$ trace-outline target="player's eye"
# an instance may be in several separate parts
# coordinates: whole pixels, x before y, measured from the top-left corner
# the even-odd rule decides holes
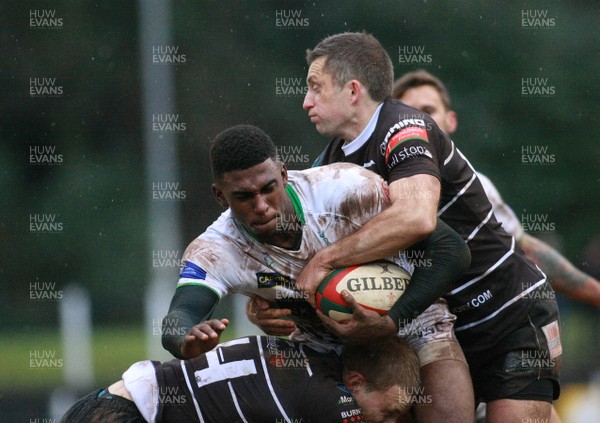
[[[276,183],[272,183],[264,187],[261,191],[263,193],[270,193],[274,191],[276,187]]]
[[[252,198],[253,196],[252,194],[248,193],[237,193],[233,195],[234,198],[239,201],[246,201]]]

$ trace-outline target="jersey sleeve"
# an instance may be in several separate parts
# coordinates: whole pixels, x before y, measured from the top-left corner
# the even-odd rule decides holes
[[[236,250],[232,248],[227,248],[226,241],[219,239],[209,239],[205,238],[201,235],[189,245],[183,255],[182,262],[177,288],[184,286],[202,286],[208,288],[214,292],[220,299],[231,291],[234,287],[232,282],[233,278],[229,273],[232,264],[238,262],[232,252]]]
[[[522,237],[524,232],[521,223],[511,207],[506,204],[502,198],[499,192],[490,179],[481,173],[477,173],[487,196],[492,205],[493,211],[498,221],[502,224],[503,228],[517,240],[518,240]]]
[[[392,182],[399,179],[419,174],[429,174],[441,180],[440,168],[438,162],[438,157],[440,153],[436,147],[440,144],[440,138],[447,137],[430,118],[424,115],[423,118],[402,119],[389,129],[381,146],[381,151],[389,177],[388,182]]]

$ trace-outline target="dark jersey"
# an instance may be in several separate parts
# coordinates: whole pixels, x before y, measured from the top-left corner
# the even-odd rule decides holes
[[[156,421],[175,422],[181,421],[215,423],[255,422],[264,423],[292,422],[315,423],[358,422],[363,420],[360,409],[354,399],[341,382],[341,364],[337,353],[319,353],[299,343],[268,336],[242,338],[221,344],[213,350],[197,358],[189,360],[175,360],[161,364],[156,363],[155,371],[159,388],[158,411]],[[168,392],[191,392],[187,400],[182,400],[183,395],[169,397]],[[179,398],[178,402],[170,399]]]
[[[430,174],[441,181],[441,194],[438,216],[464,238],[470,249],[472,262],[469,269],[453,286],[446,296],[450,309],[457,317],[455,332],[466,352],[485,348],[497,335],[520,325],[531,305],[526,296],[545,284],[545,277],[533,263],[526,258],[511,236],[503,230],[492,212],[492,207],[472,166],[451,140],[428,115],[394,100],[386,100],[381,107],[376,121],[371,122],[357,139],[345,145],[342,139],[333,139],[318,160],[317,165],[339,162],[349,162],[361,165],[377,173],[390,183],[399,179],[419,174]],[[488,340],[482,340],[482,336],[490,336]],[[415,185],[414,190],[418,194],[419,187]]]

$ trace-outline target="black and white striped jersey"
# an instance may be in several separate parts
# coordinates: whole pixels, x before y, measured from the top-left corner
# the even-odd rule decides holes
[[[359,422],[363,420],[361,411],[351,394],[342,384],[340,359],[335,352],[319,353],[300,343],[269,336],[255,336],[241,338],[220,344],[209,352],[191,360],[175,360],[161,364],[155,361],[153,370],[147,361],[134,364],[122,377],[136,404],[146,419],[158,422],[175,422],[234,423],[239,422],[282,423]],[[148,372],[154,372],[149,379]]]
[[[470,248],[472,261],[469,269],[453,286],[446,296],[451,310],[457,317],[455,331],[465,351],[475,351],[486,346],[481,337],[503,333],[519,325],[531,306],[530,293],[545,284],[545,276],[524,254],[515,243],[515,239],[503,229],[492,212],[492,206],[473,167],[452,141],[427,114],[391,99],[380,105],[370,122],[356,139],[348,143],[338,138],[333,139],[315,164],[322,165],[337,162],[349,162],[361,165],[379,174],[389,183],[399,179],[419,174],[430,174],[441,181],[441,194],[438,216],[462,236]],[[420,189],[416,185],[415,194]]]

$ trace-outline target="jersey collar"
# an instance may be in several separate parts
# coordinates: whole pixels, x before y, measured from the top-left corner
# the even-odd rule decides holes
[[[375,129],[381,109],[384,103],[382,102],[378,107],[367,125],[359,135],[359,136],[350,142],[343,145],[342,150],[346,156],[348,156],[359,150],[363,145],[365,145],[373,133]]]
[[[305,217],[303,211],[302,205],[296,192],[290,184],[288,183],[285,188],[292,203],[296,215],[300,221],[302,225],[305,225]]]

